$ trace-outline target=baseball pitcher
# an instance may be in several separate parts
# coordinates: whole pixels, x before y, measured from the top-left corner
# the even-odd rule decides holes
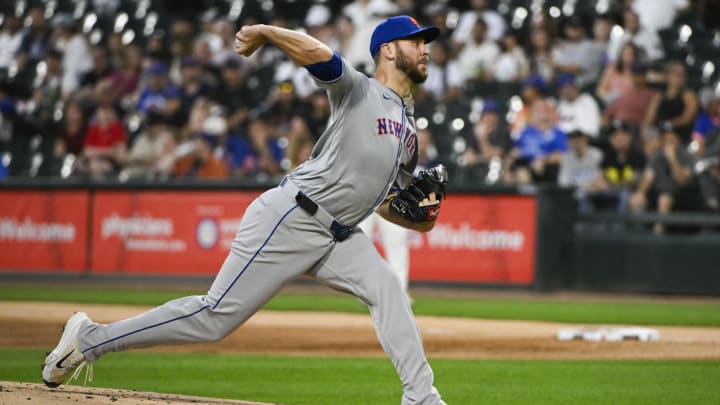
[[[108,324],[97,324],[81,311],[69,319],[57,346],[45,359],[41,377],[49,387],[55,387],[108,352],[166,344],[217,341],[236,329],[257,311],[287,283],[305,274],[333,288],[351,293],[368,305],[381,344],[398,372],[403,388],[402,404],[445,404],[433,383],[433,373],[424,353],[421,337],[409,304],[399,281],[376,250],[371,241],[356,225],[374,212],[403,227],[425,232],[434,226],[446,188],[447,175],[442,165],[412,176],[419,152],[410,94],[412,86],[427,78],[428,51],[425,44],[438,36],[438,27],[422,27],[410,16],[388,18],[376,27],[371,38],[370,52],[376,63],[376,78],[369,78],[355,70],[324,44],[303,33],[266,25],[244,26],[236,35],[236,52],[247,57],[267,43],[283,51],[297,64],[305,67],[318,85],[326,89],[331,105],[331,115],[327,128],[318,141],[309,159],[290,174],[276,187],[265,192],[247,208],[229,253],[206,295],[184,297],[167,303],[135,317]]]

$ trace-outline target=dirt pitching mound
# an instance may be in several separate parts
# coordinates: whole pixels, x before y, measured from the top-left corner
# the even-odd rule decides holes
[[[13,405],[25,403],[33,404],[72,405],[82,404],[87,405],[182,405],[191,404],[226,405],[271,405],[264,403],[201,397],[113,389],[70,386],[63,386],[53,389],[48,388],[41,384],[0,381],[0,405]]]

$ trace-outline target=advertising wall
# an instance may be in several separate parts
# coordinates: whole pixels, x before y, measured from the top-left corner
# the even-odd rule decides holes
[[[189,274],[212,275],[216,273],[226,256],[245,209],[260,192],[167,192],[161,191],[134,193],[119,191],[96,192],[93,208],[92,242],[93,246],[92,269],[98,273],[118,273]]]
[[[443,204],[441,212],[434,229],[427,233],[411,233],[410,247],[411,280],[446,281],[465,281],[504,284],[531,284],[534,279],[534,266],[536,223],[536,208],[535,199],[529,196],[471,195],[451,195]]]
[[[3,201],[13,201],[0,209],[0,269],[80,271],[87,268],[98,274],[143,274],[214,275],[224,260],[246,207],[260,192],[248,191],[122,191],[69,192],[2,192]],[[411,280],[527,285],[534,282],[536,218],[536,202],[533,196],[493,195],[452,195],[445,201],[435,229],[428,233],[410,232]]]
[[[88,193],[83,191],[59,191],[55,192],[33,191],[3,191],[0,194],[0,268],[29,271],[78,272],[86,270],[88,253],[87,244],[88,210]]]

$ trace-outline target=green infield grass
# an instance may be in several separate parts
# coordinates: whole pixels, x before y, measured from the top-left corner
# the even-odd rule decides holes
[[[223,354],[191,354],[133,351],[119,354],[109,354],[96,364],[92,386],[251,400],[283,404],[330,405],[399,404],[402,387],[388,359],[290,357]],[[449,404],[708,404],[720,404],[720,391],[716,387],[720,377],[720,367],[712,362],[676,361],[550,361],[450,360],[430,359],[436,375],[436,384]],[[1,348],[0,353],[4,365],[0,369],[0,380],[32,382],[40,383],[40,364],[44,356],[41,350]]]
[[[458,317],[549,321],[578,323],[657,325],[720,326],[720,301],[711,302],[677,301],[603,301],[545,299],[541,297],[521,300],[486,298],[477,299],[423,296],[416,298],[414,310],[417,315],[451,316]],[[142,305],[157,305],[188,294],[182,291],[159,291],[126,289],[32,286],[1,286],[0,291],[0,301],[42,301]],[[283,293],[271,300],[264,309],[273,310],[307,310],[364,313],[368,310],[353,297],[334,294],[295,294]]]

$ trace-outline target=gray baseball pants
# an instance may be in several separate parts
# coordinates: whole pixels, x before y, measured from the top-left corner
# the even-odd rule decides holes
[[[79,347],[90,362],[108,352],[166,344],[218,341],[236,329],[255,313],[287,283],[304,274],[310,275],[323,284],[352,294],[368,304],[380,343],[394,364],[403,385],[402,404],[444,404],[433,384],[433,373],[425,357],[421,337],[410,306],[398,280],[365,234],[357,230],[342,242],[334,241],[330,231],[296,204],[293,198],[278,187],[265,192],[248,207],[228,256],[206,296],[190,296],[174,300],[132,318],[109,324],[88,323],[80,328],[78,339]]]

